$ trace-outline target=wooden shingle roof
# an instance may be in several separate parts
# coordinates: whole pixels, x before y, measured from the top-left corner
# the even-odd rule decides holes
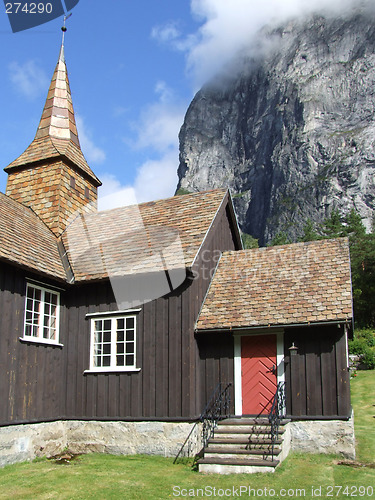
[[[28,268],[36,272],[60,279],[71,281],[72,274],[76,282],[99,280],[109,277],[186,268],[191,266],[218,211],[230,195],[224,190],[216,190],[207,192],[178,196],[167,199],[78,216],[67,229],[60,238],[56,237],[33,211],[0,192],[0,259]],[[65,273],[66,262],[70,262],[69,276]]]
[[[198,319],[197,330],[249,328],[342,321],[352,318],[351,278],[348,240],[344,238],[330,240],[326,240],[234,252],[225,252],[222,256]]]
[[[5,260],[9,262],[61,280],[66,280],[66,275],[59,252],[57,239],[49,229],[31,209],[13,200],[0,192],[0,259]]]
[[[147,272],[157,272],[166,269],[178,269],[191,267],[202,243],[222,203],[228,199],[229,194],[223,189],[173,197],[172,198],[88,214],[76,218],[62,235],[62,239],[76,281],[96,280],[111,276],[121,276]]]

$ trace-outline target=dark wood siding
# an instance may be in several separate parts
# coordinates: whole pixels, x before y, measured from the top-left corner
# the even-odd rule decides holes
[[[141,371],[128,373],[84,373],[89,367],[90,321],[87,317],[88,313],[116,311],[117,305],[109,282],[69,286],[61,295],[61,311],[60,338],[63,348],[21,343],[18,337],[22,336],[26,279],[25,273],[6,265],[0,265],[0,360],[1,366],[0,389],[5,401],[0,408],[0,424],[40,421],[63,418],[77,419],[192,419],[199,415],[203,408],[209,389],[223,373],[228,378],[233,375],[233,356],[229,353],[216,372],[217,359],[203,358],[194,333],[197,317],[222,250],[235,250],[240,246],[230,210],[224,202],[205,238],[193,268],[191,278],[186,279],[185,283],[168,295],[142,305],[137,317],[137,365]],[[224,343],[223,351],[231,347]]]
[[[285,357],[287,401],[287,414],[296,417],[345,417],[349,416],[351,410],[350,399],[349,374],[347,364],[346,341],[345,326],[328,326],[287,329],[285,333]],[[298,348],[296,356],[289,356],[289,349],[293,341]]]
[[[224,333],[198,334],[197,339],[199,350],[201,367],[200,372],[202,375],[201,386],[202,388],[200,405],[203,410],[211,397],[218,384],[221,383],[223,388],[228,384],[231,384],[230,394],[231,402],[230,414],[234,414],[234,346],[233,335],[228,332]]]
[[[0,262],[0,393],[2,397],[2,402],[0,406],[0,424],[5,424],[13,422],[29,422],[54,419],[63,415],[65,390],[63,373],[64,361],[64,356],[61,348],[38,344],[21,342],[19,338],[23,335],[26,282],[25,273]],[[61,330],[64,329],[66,317],[64,304],[61,308]],[[64,341],[62,334],[60,341]],[[28,277],[33,277],[29,272]]]

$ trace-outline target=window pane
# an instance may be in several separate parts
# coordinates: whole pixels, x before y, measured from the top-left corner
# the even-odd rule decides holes
[[[104,325],[103,330],[106,331],[110,331],[111,329],[111,320],[104,320]]]
[[[122,329],[123,331],[124,327],[124,319],[122,318],[120,319],[118,319],[117,322],[117,328],[118,330]]]
[[[101,366],[109,367],[110,365],[110,356],[103,356],[103,365]]]
[[[128,330],[127,333],[127,341],[134,341],[134,330]]]
[[[132,317],[130,317],[126,319],[126,328],[129,329],[134,328],[134,318]]]
[[[134,354],[134,344],[132,343],[127,343],[126,346],[126,353],[129,354]]]
[[[123,342],[124,340],[124,332],[122,331],[118,331],[117,334],[117,342]]]
[[[126,366],[133,366],[134,364],[134,356],[132,355],[126,355]]]
[[[116,359],[117,365],[118,366],[124,366],[125,364],[125,359],[124,355],[117,355]]]
[[[124,348],[124,344],[122,343],[117,343],[117,353],[119,354],[123,354],[125,350]]]

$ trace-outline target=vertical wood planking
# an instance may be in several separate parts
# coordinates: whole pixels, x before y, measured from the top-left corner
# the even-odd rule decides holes
[[[182,394],[181,391],[182,382],[181,351],[181,295],[173,294],[169,299],[169,314],[168,323],[169,337],[168,342],[169,354],[168,377],[169,382],[168,403],[168,414],[173,417],[181,415]]]
[[[347,365],[346,346],[346,334],[343,325],[340,330],[336,330],[336,348],[335,352],[336,358],[337,387],[337,398],[338,414],[344,416],[349,416],[351,410],[350,399],[350,384],[349,369]]]
[[[313,338],[308,335],[305,342],[306,356],[306,409],[307,415],[322,415],[322,388],[321,371],[319,338],[317,334],[317,338]]]
[[[321,362],[322,397],[322,415],[328,416],[331,415],[338,415],[337,400],[336,396],[337,392],[336,367],[336,362],[334,354],[335,347],[329,337],[325,335],[320,338]]]
[[[168,414],[168,343],[168,325],[167,321],[168,315],[168,299],[164,298],[159,298],[156,302],[156,366],[156,375],[155,379],[156,383],[156,401],[155,414],[158,418]]]
[[[290,329],[285,332],[285,350],[293,340],[298,348],[298,352],[294,360],[290,359],[289,353],[286,354],[287,413],[296,416],[330,417],[334,416],[347,417],[350,412],[350,399],[349,376],[346,360],[346,343],[342,328],[338,329],[337,325],[319,327],[315,326],[298,329]]]

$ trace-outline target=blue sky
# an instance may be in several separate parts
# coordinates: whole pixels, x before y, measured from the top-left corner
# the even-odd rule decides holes
[[[65,41],[65,52],[81,147],[89,164],[104,184],[99,191],[101,208],[173,196],[177,183],[178,151],[178,133],[188,106],[198,88],[214,74],[239,50],[252,44],[256,31],[267,22],[276,21],[307,11],[328,6],[341,10],[349,0],[276,0],[157,0],[80,0],[67,24],[68,29]],[[60,48],[62,18],[29,30],[13,34],[1,3],[0,8],[0,65],[1,69],[0,120],[0,191],[5,192],[6,176],[2,169],[22,153],[34,138]]]

